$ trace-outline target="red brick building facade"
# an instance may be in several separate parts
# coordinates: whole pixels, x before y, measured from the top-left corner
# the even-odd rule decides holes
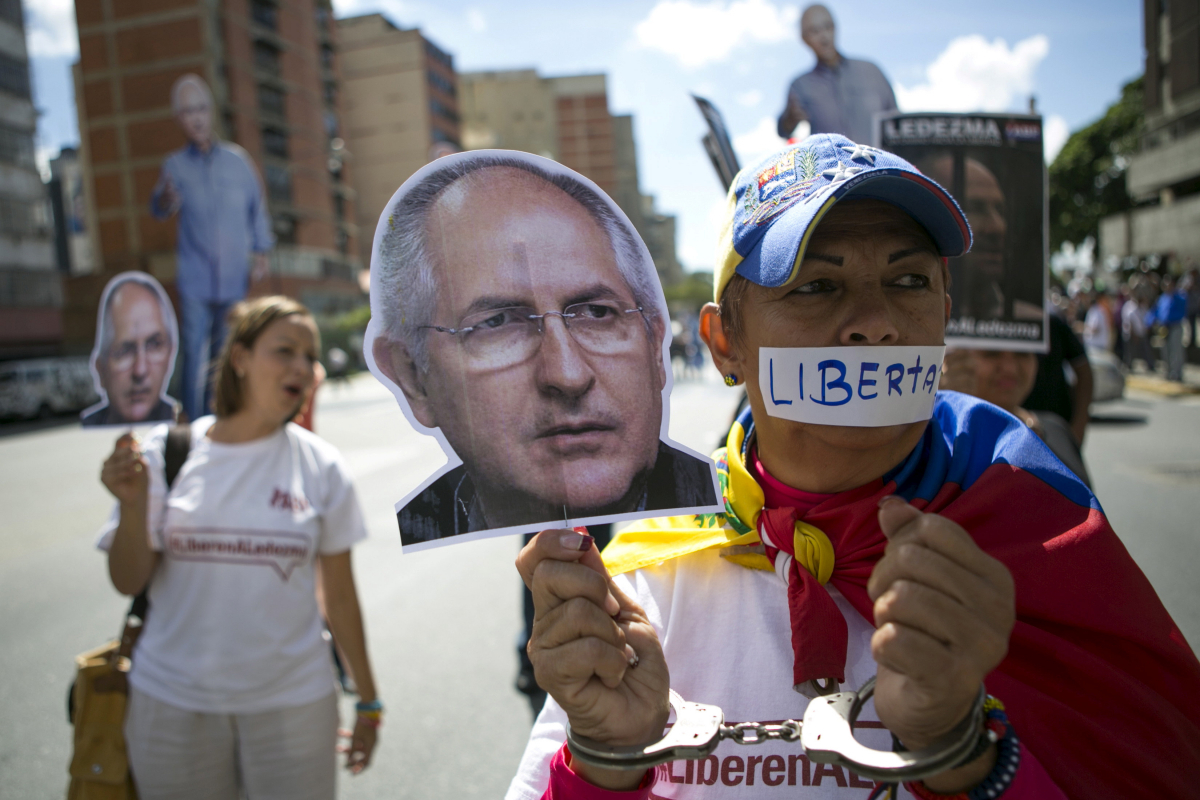
[[[596,87],[586,86],[583,80],[559,79],[560,85],[569,81],[581,84],[578,88],[584,91],[594,90],[585,94],[560,94],[555,98],[558,129],[558,160],[566,166],[588,177],[613,197],[617,196],[617,168],[612,118],[609,112],[606,92],[603,83]]]
[[[99,289],[113,272],[138,268],[154,274],[170,290],[174,283],[175,220],[158,221],[149,214],[149,200],[164,156],[186,143],[170,111],[170,88],[178,77],[193,72],[208,81],[215,99],[215,132],[247,149],[265,184],[277,244],[270,279],[251,287],[251,293],[283,292],[297,297],[318,311],[331,311],[361,303],[351,167],[341,139],[335,24],[326,0],[75,0],[81,54],[75,76],[82,159],[99,274],[69,281],[66,318],[68,342],[91,341]]]

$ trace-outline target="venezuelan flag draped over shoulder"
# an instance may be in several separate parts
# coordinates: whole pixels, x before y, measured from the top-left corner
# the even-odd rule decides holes
[[[924,438],[909,457],[881,479],[833,497],[814,508],[797,523],[797,561],[823,583],[834,585],[869,622],[874,618],[865,583],[887,544],[877,520],[877,503],[884,495],[897,494],[927,513],[937,513],[960,524],[984,551],[1006,564],[1015,581],[1017,618],[1006,659],[986,680],[988,691],[1005,702],[1016,731],[1058,784],[1071,798],[1192,796],[1200,771],[1200,664],[1145,577],[1113,531],[1095,497],[1022,423],[991,405],[955,392],[940,392]],[[771,569],[756,533],[765,497],[744,465],[754,430],[749,408],[734,425],[726,447],[715,453],[727,513],[643,521],[620,533],[604,551],[604,561],[614,575],[705,549],[723,548],[723,556],[748,568]]]

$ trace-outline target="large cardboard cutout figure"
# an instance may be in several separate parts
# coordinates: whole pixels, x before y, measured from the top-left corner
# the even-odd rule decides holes
[[[102,294],[99,307],[95,341],[89,362],[94,384],[101,401],[81,412],[82,426],[123,426],[170,421],[175,418],[176,401],[166,394],[178,348],[178,326],[172,305],[161,285],[148,273],[132,271],[119,274],[110,280]]]
[[[600,189],[583,177],[547,159],[510,151],[476,151],[443,157],[417,172],[397,191],[381,215],[374,240],[371,270],[371,320],[363,350],[372,373],[392,391],[411,425],[438,440],[449,462],[396,505],[404,549],[556,527],[719,510],[716,472],[710,460],[669,440],[669,318],[652,259],[626,217]]]

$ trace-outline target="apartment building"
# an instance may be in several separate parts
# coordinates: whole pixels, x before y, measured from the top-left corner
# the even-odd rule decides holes
[[[360,251],[364,265],[369,262],[373,232],[386,203],[403,182],[436,155],[461,149],[458,106],[458,81],[452,56],[423,35],[419,29],[401,29],[380,13],[341,19],[337,20],[344,117],[344,136],[355,166]]]
[[[675,218],[656,211],[653,196],[641,194],[632,115],[612,115],[608,106],[606,74],[595,74],[543,78],[534,70],[516,70],[461,73],[459,105],[462,121],[462,139],[465,149],[501,148],[524,151],[554,159],[594,181],[620,206],[646,243],[664,286],[682,279],[682,270],[675,252]]]
[[[23,14],[20,0],[0,0],[0,359],[54,354],[62,337],[62,277],[57,270],[46,190],[35,166],[34,142],[37,114],[32,99]]]
[[[1143,0],[1146,69],[1144,81],[1145,122],[1139,151],[1127,165],[1126,186],[1132,197],[1152,203],[1102,219],[1100,226],[1101,255],[1119,257],[1172,256],[1180,265],[1200,262],[1200,3],[1195,0]]]
[[[205,79],[214,94],[217,134],[246,148],[264,181],[276,243],[269,280],[255,285],[252,292],[282,292],[296,297],[319,313],[333,312],[362,303],[352,165],[342,134],[336,26],[327,0],[75,0],[81,56],[75,70],[81,160],[97,273],[68,281],[69,339],[90,341],[98,292],[109,276],[124,269],[141,269],[152,273],[171,291],[175,276],[175,221],[152,218],[148,205],[164,156],[186,143],[171,114],[170,88],[178,77],[191,72]]]
[[[49,161],[50,179],[47,184],[54,223],[54,239],[57,266],[61,273],[71,275],[86,275],[94,271],[88,225],[84,187],[84,178],[76,147],[62,147],[58,156]]]

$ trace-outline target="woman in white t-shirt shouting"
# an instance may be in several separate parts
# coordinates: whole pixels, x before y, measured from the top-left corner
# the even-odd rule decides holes
[[[361,700],[346,767],[357,774],[370,762],[381,714],[367,652],[349,550],[367,535],[352,481],[336,448],[291,422],[311,390],[319,345],[316,324],[305,307],[285,297],[266,297],[238,304],[216,369],[215,414],[193,422],[190,452],[171,488],[166,485],[164,466],[165,425],[156,429],[140,444],[124,435],[104,465],[101,479],[119,503],[100,540],[115,588],[131,596],[147,588],[151,609],[133,657],[125,732],[132,772],[142,800],[162,798],[333,798],[335,794],[337,711],[333,666],[318,607],[318,578],[328,624],[355,678]]]

